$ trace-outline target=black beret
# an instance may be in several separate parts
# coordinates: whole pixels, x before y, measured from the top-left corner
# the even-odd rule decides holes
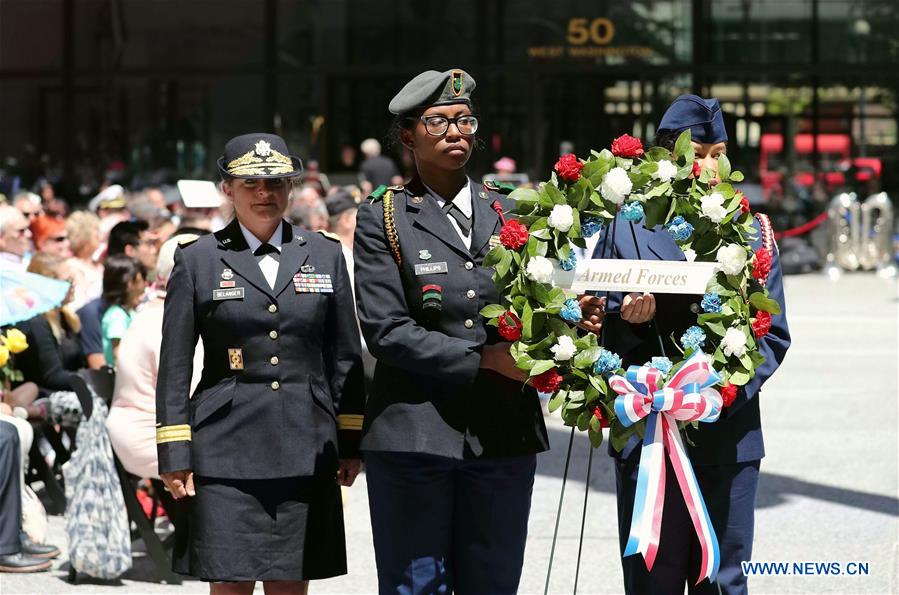
[[[389,111],[394,114],[405,114],[417,109],[438,105],[461,103],[471,104],[470,97],[476,86],[475,80],[467,73],[460,69],[452,69],[444,72],[430,70],[417,75],[400,90],[389,103]]]

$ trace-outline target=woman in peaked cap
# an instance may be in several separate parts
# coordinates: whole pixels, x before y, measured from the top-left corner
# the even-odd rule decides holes
[[[157,444],[160,476],[174,496],[187,505],[188,526],[176,526],[175,570],[211,582],[211,593],[251,593],[257,580],[263,581],[266,593],[305,593],[308,581],[347,573],[340,486],[352,484],[361,467],[358,449],[364,397],[360,344],[350,285],[339,241],[292,226],[282,219],[292,179],[302,171],[299,159],[292,157],[280,136],[259,133],[240,136],[229,141],[219,162],[223,190],[234,206],[235,218],[224,229],[177,248],[165,300],[157,393]],[[202,336],[204,348],[202,376],[192,398],[190,392],[194,348]]]

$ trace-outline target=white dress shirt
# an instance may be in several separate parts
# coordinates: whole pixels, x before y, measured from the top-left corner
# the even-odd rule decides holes
[[[585,238],[586,244],[586,250],[572,244],[571,247],[576,255],[578,262],[580,262],[593,259],[595,250],[599,241],[601,234],[598,232],[589,238]],[[607,249],[606,257],[610,256]],[[595,258],[599,258],[598,254]]]
[[[471,218],[473,210],[470,183],[467,179],[464,185],[452,200],[456,207],[459,208],[466,217]],[[455,219],[447,214],[446,216],[462,241],[469,250],[472,242],[472,231],[466,236]],[[445,206],[446,202],[439,194],[430,187],[426,186],[431,193],[437,198],[438,205],[442,208]]]
[[[270,254],[267,254],[257,262],[266,280],[272,289],[274,289],[277,277],[279,265],[279,261]],[[239,222],[241,231],[250,249],[254,253],[263,243],[255,235]],[[282,245],[282,227],[286,224],[282,221],[269,239],[267,243],[271,245],[280,253]]]

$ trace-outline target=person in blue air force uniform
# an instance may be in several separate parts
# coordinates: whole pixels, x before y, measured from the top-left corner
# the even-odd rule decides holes
[[[650,574],[640,554],[622,558],[626,592],[641,595],[683,593],[687,583],[690,593],[718,593],[735,594],[748,592],[739,562],[751,560],[755,504],[760,461],[764,454],[758,396],[763,383],[774,373],[783,360],[790,343],[779,258],[767,218],[760,216],[755,221],[758,238],[753,241],[753,250],[763,246],[767,235],[773,262],[766,284],[771,298],[780,304],[781,314],[772,316],[771,330],[759,343],[765,362],[715,423],[700,423],[698,429],[686,428],[688,452],[720,544],[721,564],[717,586],[706,580],[694,588],[701,551],[676,480],[666,481],[665,507],[659,552]],[[622,356],[624,367],[648,363],[652,357],[679,353],[671,338],[678,338],[695,323],[702,296],[682,295],[656,295],[654,304],[658,335],[654,323],[632,324],[614,316],[605,316],[606,347]],[[703,167],[717,171],[717,157],[726,151],[727,137],[718,101],[685,94],[673,101],[659,124],[656,144],[671,149],[679,133],[690,128],[696,157]],[[685,261],[686,257],[663,225],[647,231],[641,223],[630,223],[619,216],[613,247],[609,226],[604,229],[593,257]],[[615,457],[620,546],[623,553],[629,535],[641,448],[638,436],[632,435],[621,453],[610,447],[610,454]],[[623,298],[613,293],[609,298],[609,310],[614,311]],[[668,478],[674,477],[666,457]],[[665,343],[665,354],[661,352],[659,338]]]
[[[475,184],[464,171],[475,142],[478,122],[469,97],[476,81],[463,70],[442,72],[429,71],[416,76],[392,100],[388,109],[396,115],[392,135],[414,153],[417,173],[407,185],[380,189],[359,209],[354,247],[357,307],[364,338],[377,363],[365,415],[362,444],[365,462],[380,593],[480,593],[496,595],[516,593],[521,572],[537,453],[549,447],[538,398],[509,354],[509,347],[478,313],[485,305],[500,302],[491,279],[492,271],[481,267],[485,255],[499,240],[501,211],[510,212],[513,203],[494,184]]]
[[[364,398],[360,344],[350,284],[339,241],[293,226],[282,220],[292,179],[303,171],[299,159],[291,156],[282,138],[258,132],[229,140],[219,164],[224,192],[234,204],[235,217],[225,229],[178,248],[166,296],[157,393],[157,437],[160,474],[168,489],[189,508],[187,526],[178,525],[179,543],[174,555],[174,570],[212,582],[211,593],[251,593],[256,580],[263,580],[266,593],[306,593],[307,581],[346,573],[346,561],[340,485],[351,485],[361,466],[359,446]],[[198,338],[202,338],[205,353],[201,380],[193,396],[189,398],[193,356]]]

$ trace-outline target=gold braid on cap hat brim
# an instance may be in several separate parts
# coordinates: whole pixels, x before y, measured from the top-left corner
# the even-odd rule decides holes
[[[264,158],[259,157],[255,150],[251,150],[240,157],[227,164],[226,169],[229,175],[236,176],[289,174],[295,172],[291,158],[271,148],[268,155]]]

